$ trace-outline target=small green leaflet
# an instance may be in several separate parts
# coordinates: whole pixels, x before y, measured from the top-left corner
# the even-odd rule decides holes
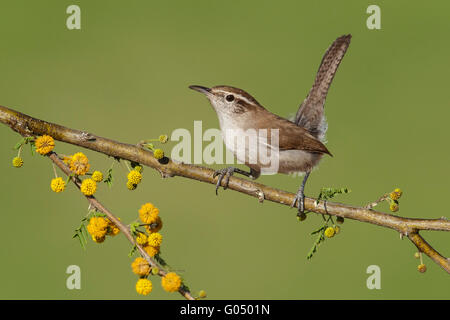
[[[130,251],[128,255],[130,258],[134,255],[137,250],[137,246],[135,244]]]
[[[316,201],[316,204],[320,204],[318,203],[322,200],[326,201],[333,198],[336,194],[346,194],[350,192],[351,192],[351,190],[347,188],[322,188]]]
[[[169,265],[165,262],[165,261],[160,255],[160,253],[159,253],[154,256],[154,257],[157,262],[162,266],[165,267]]]
[[[78,238],[80,242],[81,247],[82,247],[84,251],[86,248],[87,241],[88,235],[84,222],[85,219],[83,219],[81,224],[79,228],[75,230],[75,233],[72,238]]]
[[[109,168],[107,172],[106,177],[104,180],[104,184],[105,183],[111,188],[113,184],[113,169],[111,168]]]
[[[134,222],[130,224],[130,231],[131,231],[133,235],[137,235],[139,233],[139,229],[138,231],[137,228],[138,226],[139,228],[140,224],[139,222]]]
[[[316,240],[315,241],[312,247],[307,256],[307,258],[308,260],[312,258],[315,253],[317,252],[318,248],[318,247],[325,239],[324,232],[326,228],[327,225],[326,224],[324,225],[318,229],[312,232],[311,235],[317,234]]]

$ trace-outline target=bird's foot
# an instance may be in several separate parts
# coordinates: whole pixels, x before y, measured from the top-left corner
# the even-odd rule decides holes
[[[232,176],[234,172],[238,170],[238,169],[233,167],[230,167],[226,168],[220,169],[214,172],[213,177],[219,176],[218,180],[216,184],[216,195],[218,195],[218,190],[221,185],[223,179],[225,178],[225,182],[223,187],[225,191],[228,187],[230,177]]]
[[[298,204],[298,211],[297,216],[300,217],[304,216],[304,202],[305,196],[303,190],[298,190],[298,191],[292,203],[291,204],[291,208],[296,206],[297,202]]]

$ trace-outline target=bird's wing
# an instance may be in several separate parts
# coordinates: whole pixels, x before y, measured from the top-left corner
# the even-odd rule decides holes
[[[323,57],[320,65],[313,85],[308,95],[299,108],[296,115],[295,120],[296,124],[307,129],[310,133],[316,137],[324,135],[326,128],[324,128],[324,104],[330,86],[338,67],[345,54],[351,39],[351,34],[338,37],[326,51]]]
[[[264,124],[256,123],[252,124],[259,128],[265,128],[270,129],[268,135],[268,139],[270,139],[272,134],[272,129],[278,129],[279,142],[278,143],[279,150],[302,150],[315,153],[331,154],[324,144],[318,139],[309,133],[306,129],[299,126],[288,120],[266,111],[265,117],[257,118],[260,119],[264,118]],[[266,124],[270,122],[270,126]]]

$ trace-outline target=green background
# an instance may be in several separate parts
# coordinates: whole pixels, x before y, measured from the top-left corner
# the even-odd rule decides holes
[[[0,103],[35,117],[124,142],[133,143],[181,128],[193,130],[193,120],[203,120],[203,129],[219,127],[216,115],[205,98],[187,88],[191,83],[208,86],[227,84],[245,89],[270,111],[286,117],[294,112],[309,90],[323,53],[336,37],[350,32],[354,38],[328,94],[326,109],[329,125],[327,146],[335,157],[326,157],[310,178],[305,194],[316,197],[321,187],[349,187],[353,193],[335,199],[349,204],[364,205],[396,187],[404,189],[398,214],[408,217],[436,218],[445,215],[449,181],[448,120],[450,116],[448,98],[450,2],[375,1],[381,8],[381,30],[368,30],[366,25],[368,1],[322,1],[313,3],[294,1],[4,1],[0,3]],[[115,164],[115,186],[110,190],[103,184],[97,194],[99,199],[126,223],[133,221],[141,204],[150,201],[159,207],[164,226],[163,257],[180,272],[194,293],[203,288],[213,299],[450,299],[448,274],[426,257],[427,272],[423,275],[416,271],[415,247],[392,230],[349,220],[345,222],[339,235],[325,242],[310,262],[305,257],[313,242],[310,232],[320,226],[322,218],[313,214],[302,224],[295,219],[295,210],[269,202],[260,205],[255,199],[229,190],[214,194],[214,186],[180,178],[162,180],[157,172],[147,168],[141,185],[133,193],[126,189],[126,168]],[[21,138],[5,126],[0,126],[0,188],[2,223],[0,254],[0,299],[134,299],[139,298],[134,289],[136,277],[131,271],[128,255],[130,245],[123,236],[107,239],[101,246],[90,241],[85,252],[71,236],[87,211],[87,202],[73,185],[58,195],[48,188],[54,172],[48,159],[24,153],[25,166],[20,169],[12,168],[13,145]],[[294,192],[301,179],[283,175],[261,177],[260,182]],[[423,232],[427,240],[443,254],[449,256],[449,235],[442,232]],[[81,290],[67,290],[65,268],[73,264],[81,267]],[[66,9],[71,3],[81,6],[81,30],[67,30]],[[381,290],[368,290],[366,269],[370,264],[381,267]],[[84,150],[95,169],[106,171],[112,160],[100,154]],[[161,288],[159,278],[153,278],[154,290],[147,299],[180,299],[180,295],[166,293]],[[81,150],[58,142],[55,151],[69,155]],[[167,154],[173,142],[163,146]],[[388,212],[384,203],[379,209]]]

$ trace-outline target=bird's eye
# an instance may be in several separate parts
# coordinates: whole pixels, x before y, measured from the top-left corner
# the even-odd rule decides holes
[[[234,96],[232,95],[227,95],[225,98],[228,102],[232,102],[234,100]]]

